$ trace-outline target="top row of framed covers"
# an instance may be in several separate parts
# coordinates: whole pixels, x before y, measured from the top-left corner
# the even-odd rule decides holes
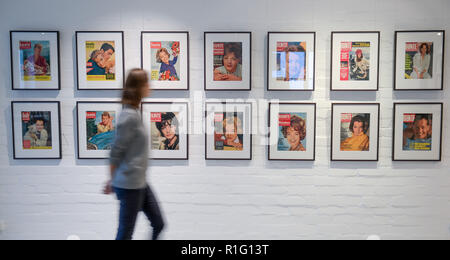
[[[429,31],[396,31],[394,42],[394,90],[443,90],[445,30],[431,30]],[[331,52],[330,87],[332,91],[379,91],[380,45],[380,31],[341,31],[331,33]],[[10,31],[12,90],[59,90],[61,85],[60,70],[59,31]],[[316,32],[269,32],[267,38],[267,91],[315,91],[315,66]],[[75,36],[77,83],[77,90],[107,90],[122,89],[125,78],[124,35],[123,31],[76,31]],[[251,91],[252,82],[252,32],[204,32],[204,89],[210,91]],[[167,32],[145,31],[141,33],[141,67],[148,72],[153,90],[189,90],[189,32]]]

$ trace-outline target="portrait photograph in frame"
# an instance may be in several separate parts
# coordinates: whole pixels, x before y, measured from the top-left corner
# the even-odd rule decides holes
[[[205,106],[205,160],[252,160],[252,103],[237,103],[215,102],[207,102]]]
[[[332,120],[331,143],[331,161],[379,161],[379,141],[380,103],[332,103]]]
[[[10,42],[11,70],[12,90],[60,90],[60,48],[59,31],[10,31]]]
[[[107,101],[78,101],[76,106],[77,114],[77,132],[78,154],[78,159],[105,159],[109,158],[110,152],[115,138],[118,121],[122,106],[121,102]]]
[[[443,90],[444,78],[445,30],[432,30],[430,31],[396,31],[394,41],[395,45],[394,64],[394,90],[398,91],[429,90]]]
[[[268,160],[281,161],[315,161],[316,128],[316,103],[310,103],[288,102],[278,103],[269,102],[269,135]]]
[[[150,159],[155,160],[189,160],[189,102],[154,102],[145,102],[141,105],[143,122],[150,137],[149,143]]]
[[[61,129],[60,102],[56,101],[12,101],[11,104],[13,139],[13,157],[15,160],[26,159],[62,159]]]
[[[395,161],[441,161],[442,157],[443,116],[443,103],[394,103],[394,112],[392,160]]]
[[[123,88],[125,77],[125,70],[124,66],[125,62],[124,53],[124,33],[121,31],[77,31],[76,35],[77,85],[77,90],[119,90]]]
[[[189,90],[189,32],[182,32],[172,31],[174,32],[143,31],[141,34],[141,68],[150,73],[149,79],[150,79],[152,90]]]
[[[251,51],[252,49],[252,32],[205,32],[204,35],[204,87],[205,91],[251,91],[252,59]]]
[[[346,31],[338,32],[331,32],[331,77],[330,87],[331,91],[379,91],[379,71],[380,49],[380,32],[376,31]]]
[[[268,43],[267,55],[268,59],[267,70],[267,91],[315,91],[315,48],[316,32],[268,32],[267,39]]]

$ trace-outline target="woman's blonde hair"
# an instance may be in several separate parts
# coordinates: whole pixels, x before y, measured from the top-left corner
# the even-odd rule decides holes
[[[237,115],[229,116],[228,114],[223,120],[223,133],[226,134],[226,126],[229,125],[233,125],[235,130],[235,133],[238,134],[242,134],[242,123],[240,119],[239,119]]]
[[[158,63],[162,63],[162,61],[160,57],[160,53],[162,53],[162,52],[167,54],[167,55],[170,59],[170,55],[167,49],[166,48],[162,48],[158,50],[156,54],[156,60]]]
[[[148,82],[148,75],[144,70],[140,69],[132,69],[129,73],[126,80],[125,85],[122,96],[122,105],[130,105],[137,108],[139,107],[142,100],[144,98],[142,88],[145,87]]]

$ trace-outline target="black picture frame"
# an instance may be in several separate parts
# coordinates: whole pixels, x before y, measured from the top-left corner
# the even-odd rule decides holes
[[[332,103],[331,118],[331,142],[330,157],[332,162],[378,162],[379,160],[380,146],[380,131],[381,107],[380,103]],[[376,105],[378,108],[377,129],[378,127],[377,136],[377,153],[376,159],[372,160],[368,160],[346,159],[334,159],[333,152],[334,130],[333,132],[334,126],[334,107],[340,105],[361,106],[365,106]]]
[[[149,158],[150,160],[161,161],[175,160],[176,161],[185,161],[189,160],[189,136],[190,138],[189,129],[189,125],[187,126],[186,141],[186,157],[184,158]],[[189,124],[190,119],[189,108],[189,102],[161,102],[157,101],[155,102],[147,101],[141,103],[141,116],[143,113],[143,105],[148,104],[182,104],[186,105],[187,124]],[[144,120],[144,118],[141,119]]]
[[[242,104],[249,105],[250,107],[250,113],[249,118],[252,118],[253,106],[254,105],[250,102],[206,102],[205,105],[205,113],[204,117],[205,125],[205,160],[208,161],[251,161],[253,158],[253,120],[251,119],[249,132],[250,130],[250,157],[248,158],[208,158],[208,154],[207,150],[208,144],[207,137],[208,139],[208,123],[207,118],[208,114],[207,107],[208,104],[219,104],[223,105],[232,104]]]
[[[444,117],[443,119],[444,113],[444,103],[442,102],[395,102],[393,105],[393,116],[392,139],[392,161],[397,162],[442,162],[443,146],[443,133],[444,127],[443,129]],[[405,160],[395,159],[395,140],[396,142],[395,136],[396,130],[395,128],[397,120],[396,111],[397,113],[397,106],[399,106],[400,105],[440,105],[441,109],[440,113],[441,117],[440,124],[440,137],[439,135],[440,140],[439,159],[433,160],[415,160],[411,159]]]
[[[380,54],[381,48],[381,32],[379,31],[332,31],[331,34],[331,52],[330,73],[330,91],[333,92],[347,92],[351,91],[372,92],[376,91],[375,92],[379,91],[380,77],[380,60],[381,52]],[[378,52],[377,63],[377,88],[375,89],[333,89],[333,69],[334,47],[334,35],[337,34],[377,34],[378,40],[378,49],[377,54]]]
[[[60,46],[60,31],[46,30],[11,30],[10,33],[10,58],[11,80],[11,90],[16,91],[14,90],[25,91],[31,91],[35,90],[42,91],[42,90],[47,91],[60,91],[61,89],[61,77]],[[13,46],[12,40],[14,32],[15,33],[56,33],[57,41],[57,63],[58,73],[57,71],[58,79],[58,88],[51,89],[45,88],[35,88],[29,89],[15,88],[14,75],[14,71]]]
[[[16,160],[61,160],[62,158],[62,140],[61,117],[61,105],[59,101],[11,101],[11,118],[12,122],[13,150],[13,159]],[[58,136],[59,140],[59,144],[58,148],[59,150],[58,157],[50,157],[46,158],[42,157],[39,158],[35,157],[24,158],[20,158],[17,156],[15,143],[16,137],[16,127],[14,121],[14,104],[27,104],[25,103],[38,104],[55,104],[57,105],[58,115],[58,127],[59,131],[56,135]]]
[[[77,159],[80,160],[97,160],[108,159],[108,157],[81,157],[80,154],[80,131],[79,112],[79,105],[82,104],[121,104],[121,102],[119,101],[77,101],[76,104],[76,110],[77,134],[76,138],[77,142]]]
[[[269,102],[268,119],[268,135],[269,143],[267,146],[268,149],[267,158],[268,161],[307,161],[311,162],[316,160],[316,155],[317,133],[317,104],[315,103],[305,103],[285,102]],[[314,107],[314,143],[313,158],[311,159],[271,159],[270,155],[270,151],[271,145],[270,146],[271,128],[271,108],[272,104],[279,105],[313,105]]]
[[[187,44],[187,88],[185,89],[153,89],[152,87],[152,90],[157,91],[189,91],[190,89],[190,35],[189,31],[141,31],[140,45],[141,51],[140,49],[141,57],[141,68],[142,70],[144,66],[143,63],[144,63],[143,58],[143,38],[144,34],[153,34],[151,33],[160,34],[165,34],[163,33],[170,34],[186,34]]]
[[[316,86],[315,82],[316,78],[316,49],[317,43],[316,36],[316,32],[312,31],[269,31],[267,34],[267,52],[266,73],[266,81],[267,79],[266,91],[272,91],[276,92],[280,91],[284,92],[288,91],[303,92],[314,92]],[[273,34],[313,34],[314,41],[313,50],[314,48],[313,63],[313,85],[312,89],[270,89],[270,35],[272,35]]]
[[[204,34],[204,91],[248,91],[248,92],[252,91],[252,37],[252,32],[250,31],[205,31]],[[249,88],[247,89],[208,89],[207,86],[207,76],[206,72],[207,68],[206,62],[208,55],[207,57],[206,49],[207,45],[206,38],[207,34],[248,34],[249,36],[249,49],[250,55],[249,53],[250,58],[249,63]]]
[[[445,67],[445,30],[396,30],[394,36],[394,58],[393,87],[394,91],[443,91],[444,89]],[[434,32],[443,34],[442,51],[443,51],[442,58],[442,68],[441,85],[440,89],[401,89],[397,88],[397,56],[398,46],[397,42],[398,38],[398,34],[403,33],[432,33]]]
[[[77,89],[78,91],[105,90],[118,90],[120,91],[124,88],[92,88],[86,89],[80,88],[80,73],[78,68],[79,60],[78,39],[78,35],[84,33],[100,34],[103,33],[116,33],[121,34],[122,46],[122,66],[123,80],[122,84],[124,87],[125,83],[125,50],[124,31],[76,31],[75,34],[75,45],[76,51],[75,49],[76,61],[76,77]]]

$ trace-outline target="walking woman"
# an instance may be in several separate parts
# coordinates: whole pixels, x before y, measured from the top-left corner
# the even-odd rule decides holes
[[[111,150],[110,159],[110,166],[111,178],[106,184],[104,190],[104,194],[110,194],[114,192],[120,202],[119,225],[116,240],[131,240],[132,238],[138,213],[142,210],[151,223],[153,230],[152,240],[156,240],[164,227],[164,221],[156,198],[146,180],[146,172],[148,164],[148,136],[144,127],[139,110],[142,98],[149,96],[150,90],[147,73],[140,69],[133,69],[128,75],[123,92],[122,102],[124,106],[118,122],[115,140]]]

